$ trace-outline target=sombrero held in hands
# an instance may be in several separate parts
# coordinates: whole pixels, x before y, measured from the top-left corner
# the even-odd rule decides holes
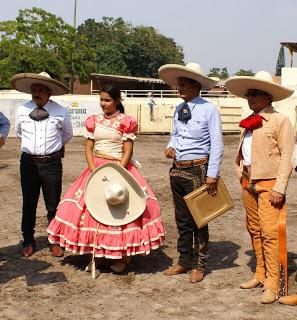
[[[146,207],[146,195],[144,191],[131,174],[123,167],[115,163],[105,163],[92,172],[86,185],[85,192],[85,201],[88,210],[95,220],[104,224],[111,226],[119,226],[130,223],[142,215]]]
[[[280,85],[273,81],[271,74],[265,71],[259,71],[253,76],[234,76],[228,79],[225,83],[226,88],[233,94],[246,99],[246,94],[249,89],[255,89],[266,92],[271,95],[274,101],[278,101],[283,100],[287,98],[292,95],[294,91],[289,89],[284,86]]]
[[[51,95],[63,95],[69,93],[69,89],[62,83],[52,78],[51,78],[49,74],[45,72],[42,72],[38,74],[32,73],[21,73],[16,75],[11,78],[11,84],[13,88],[21,92],[27,93],[31,94],[31,86],[34,84],[40,84],[45,86],[51,91]]]
[[[200,65],[196,63],[189,63],[184,66],[176,64],[167,64],[160,67],[158,71],[160,78],[166,83],[172,86],[177,86],[178,78],[188,78],[196,81],[201,84],[201,89],[205,89],[210,88],[214,86],[219,82],[219,78],[213,77],[209,77],[205,75]]]

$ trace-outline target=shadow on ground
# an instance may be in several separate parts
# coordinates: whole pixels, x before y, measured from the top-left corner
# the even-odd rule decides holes
[[[132,271],[135,274],[151,274],[166,270],[172,263],[172,259],[166,255],[166,253],[162,249],[158,249],[153,251],[147,256],[142,256],[138,255],[133,257],[131,263],[123,273],[124,275]],[[68,264],[81,271],[83,271],[88,263],[91,259],[91,255],[81,255],[83,256],[76,255],[72,255],[64,258],[61,262],[62,266]],[[108,259],[100,259],[98,267],[102,273],[110,273],[112,272],[110,268],[111,264],[116,260]]]
[[[0,248],[0,283],[3,284],[20,277],[25,277],[25,280],[28,286],[34,286],[42,284],[56,283],[61,282],[66,282],[67,280],[63,272],[46,272],[53,264],[37,259],[35,254],[28,258],[21,257],[21,243],[6,247]],[[48,246],[46,237],[40,237],[36,239],[37,243],[35,253],[47,247]]]

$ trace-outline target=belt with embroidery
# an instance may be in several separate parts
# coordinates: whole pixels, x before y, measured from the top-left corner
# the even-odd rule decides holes
[[[208,161],[208,157],[204,158],[191,160],[178,161],[174,161],[174,165],[178,168],[186,168],[190,167],[203,165],[207,163]]]

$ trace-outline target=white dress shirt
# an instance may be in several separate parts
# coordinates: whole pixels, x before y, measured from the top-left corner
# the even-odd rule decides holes
[[[251,164],[251,155],[252,137],[252,131],[247,131],[245,134],[242,145],[243,164],[245,166],[250,166]]]
[[[17,109],[15,120],[15,126],[16,134],[21,140],[21,151],[33,155],[48,155],[58,151],[68,142],[69,142],[73,135],[72,125],[68,110],[50,99],[43,108],[49,113],[49,117],[41,121],[35,121],[28,116],[37,106],[33,101],[28,102]]]

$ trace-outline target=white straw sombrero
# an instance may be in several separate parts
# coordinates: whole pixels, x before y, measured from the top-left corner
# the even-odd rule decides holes
[[[90,213],[97,221],[110,226],[118,226],[130,223],[142,215],[146,207],[146,196],[144,191],[131,174],[123,167],[115,163],[105,163],[92,172],[86,185],[85,192],[85,200],[87,208]]]
[[[184,66],[176,64],[167,64],[160,67],[158,71],[160,78],[166,83],[172,86],[177,86],[178,78],[188,78],[196,81],[200,83],[201,89],[205,89],[210,88],[214,86],[219,82],[219,78],[206,76],[203,71],[199,64],[195,63],[189,63]]]
[[[27,93],[31,94],[31,88],[32,84],[40,84],[45,86],[49,88],[51,92],[51,95],[63,95],[67,93],[69,93],[69,89],[62,83],[52,78],[51,78],[49,74],[45,72],[42,72],[38,74],[32,73],[24,73],[18,74],[12,77],[11,80],[11,84],[13,88],[21,92]]]
[[[246,99],[246,94],[249,89],[255,89],[263,91],[273,96],[273,101],[279,101],[287,98],[292,95],[294,91],[280,85],[273,81],[271,74],[265,71],[259,71],[253,76],[238,76],[230,77],[225,83],[226,88],[233,94]]]

